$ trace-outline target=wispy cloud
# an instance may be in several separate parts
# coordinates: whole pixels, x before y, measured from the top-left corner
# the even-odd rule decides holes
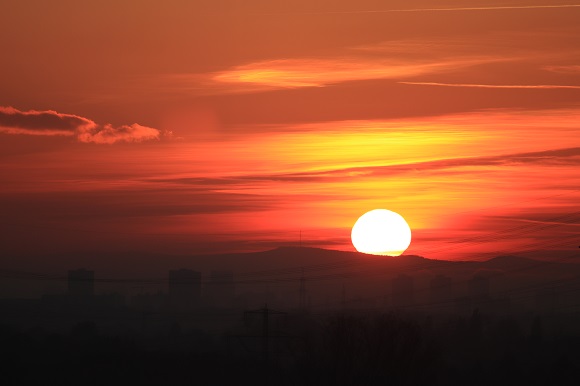
[[[172,93],[190,93],[203,95],[249,93],[273,90],[329,86],[349,82],[376,80],[414,81],[427,75],[437,74],[466,73],[466,69],[481,66],[492,65],[491,71],[497,71],[497,64],[504,63],[508,67],[518,68],[523,64],[549,58],[555,63],[562,58],[562,49],[538,52],[537,45],[530,42],[545,41],[546,47],[557,46],[570,37],[564,34],[551,31],[539,33],[532,31],[490,32],[484,34],[470,34],[458,36],[448,36],[444,35],[390,40],[344,47],[342,52],[319,57],[297,57],[275,58],[235,65],[220,71],[205,73],[176,73],[143,80],[141,86]],[[570,60],[571,53],[566,50],[566,60]],[[573,67],[559,70],[573,71]],[[504,81],[498,73],[500,85]],[[464,88],[471,84],[466,82]],[[480,83],[475,79],[474,84]]]
[[[558,4],[554,5],[548,4],[550,5],[530,5],[492,6],[468,7],[424,8],[407,8],[393,9],[371,10],[359,10],[337,11],[304,12],[308,14],[362,14],[385,13],[402,13],[425,12],[452,12],[475,11],[491,11],[514,10],[543,9],[580,8],[580,4]]]
[[[264,61],[238,66],[228,70],[214,74],[211,79],[218,84],[229,84],[233,86],[244,86],[270,88],[285,88],[318,87],[350,81],[358,81],[378,79],[396,79],[448,71],[498,60],[497,58],[481,57],[446,59],[427,61],[404,61],[392,59],[360,58],[350,58],[314,59],[285,59]]]
[[[11,107],[0,107],[0,133],[22,135],[49,136],[68,136],[75,137],[78,141],[87,143],[108,144],[119,142],[138,142],[160,138],[161,134],[160,130],[136,124],[116,126],[110,124],[100,125],[90,119],[75,115],[59,113],[51,110],[39,111],[35,110],[21,111]]]
[[[545,70],[557,73],[568,74],[580,74],[580,65],[554,65],[550,66],[545,66],[544,68]]]
[[[55,111],[50,110],[44,111],[21,111],[11,107],[0,107],[0,131],[9,134],[16,134],[58,136],[73,136],[77,130],[85,131],[96,125],[95,123],[85,118],[76,115],[66,114],[60,114]]]
[[[547,85],[543,84],[539,85],[509,85],[487,84],[477,84],[455,83],[424,82],[417,82],[401,81],[400,84],[414,85],[429,86],[452,87],[473,88],[503,89],[580,89],[580,85]]]
[[[86,130],[79,130],[77,137],[79,141],[88,143],[91,142],[101,144],[112,144],[118,142],[138,142],[156,139],[160,139],[160,131],[156,129],[137,124],[117,126],[117,127],[108,124],[103,126],[96,126]]]
[[[242,175],[233,177],[211,178],[189,178],[153,179],[149,180],[155,182],[181,184],[201,186],[214,186],[237,185],[252,181],[257,182],[261,181],[284,182],[315,182],[359,179],[364,178],[387,177],[405,173],[432,172],[447,169],[470,167],[478,167],[501,166],[521,164],[530,164],[580,166],[580,147],[533,152],[477,157],[445,158],[433,161],[404,163],[391,165],[385,165],[341,168],[320,171],[268,174]]]

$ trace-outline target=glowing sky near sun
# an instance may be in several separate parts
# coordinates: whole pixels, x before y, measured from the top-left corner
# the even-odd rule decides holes
[[[24,1],[5,2],[0,20],[0,31],[5,38],[0,66],[0,255],[35,256],[45,253],[73,254],[87,250],[138,250],[181,254],[257,250],[297,244],[301,230],[303,245],[351,250],[350,229],[360,214],[375,208],[388,208],[403,215],[413,230],[413,242],[407,252],[431,257],[477,259],[487,254],[577,248],[578,217],[564,217],[577,211],[580,187],[580,7],[576,4],[510,1],[491,7],[484,1],[405,1],[298,1],[281,4],[259,1],[95,1],[77,2],[58,0],[47,3]]]

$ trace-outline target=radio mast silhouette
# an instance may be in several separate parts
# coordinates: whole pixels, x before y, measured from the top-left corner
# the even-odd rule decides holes
[[[268,366],[269,362],[269,340],[270,336],[269,329],[269,321],[271,315],[284,315],[287,313],[285,312],[273,310],[268,308],[267,304],[265,304],[264,307],[256,310],[245,311],[243,315],[253,314],[257,314],[262,316],[262,355],[265,365]]]

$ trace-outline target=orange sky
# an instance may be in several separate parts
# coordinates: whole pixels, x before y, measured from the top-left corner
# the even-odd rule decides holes
[[[580,178],[580,2],[503,1],[492,6],[487,1],[321,1],[209,1],[63,1],[24,1],[5,2],[0,20],[0,32],[4,38],[0,70],[0,256],[26,256],[93,251],[149,251],[181,254],[259,250],[298,243],[301,231],[304,245],[351,250],[350,229],[360,214],[375,208],[386,208],[404,215],[414,232],[409,252],[435,258],[479,259],[491,254],[551,250],[574,252],[578,247]]]

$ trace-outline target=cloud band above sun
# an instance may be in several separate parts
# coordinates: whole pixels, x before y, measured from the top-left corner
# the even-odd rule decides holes
[[[66,136],[75,137],[79,142],[103,144],[111,144],[119,142],[138,142],[157,139],[161,137],[161,132],[157,129],[144,126],[138,124],[115,126],[110,124],[100,125],[90,119],[75,115],[59,113],[51,110],[39,111],[35,110],[21,111],[12,107],[0,107],[0,133],[19,135],[50,136]]]
[[[452,58],[434,61],[412,62],[406,62],[389,59],[380,60],[365,58],[318,59],[314,58],[304,59],[289,59],[258,62],[243,65],[215,74],[212,80],[217,83],[230,84],[269,88],[283,88],[320,87],[345,82],[384,79],[395,79],[449,71],[454,69],[467,67],[500,60],[496,57],[488,57]]]

